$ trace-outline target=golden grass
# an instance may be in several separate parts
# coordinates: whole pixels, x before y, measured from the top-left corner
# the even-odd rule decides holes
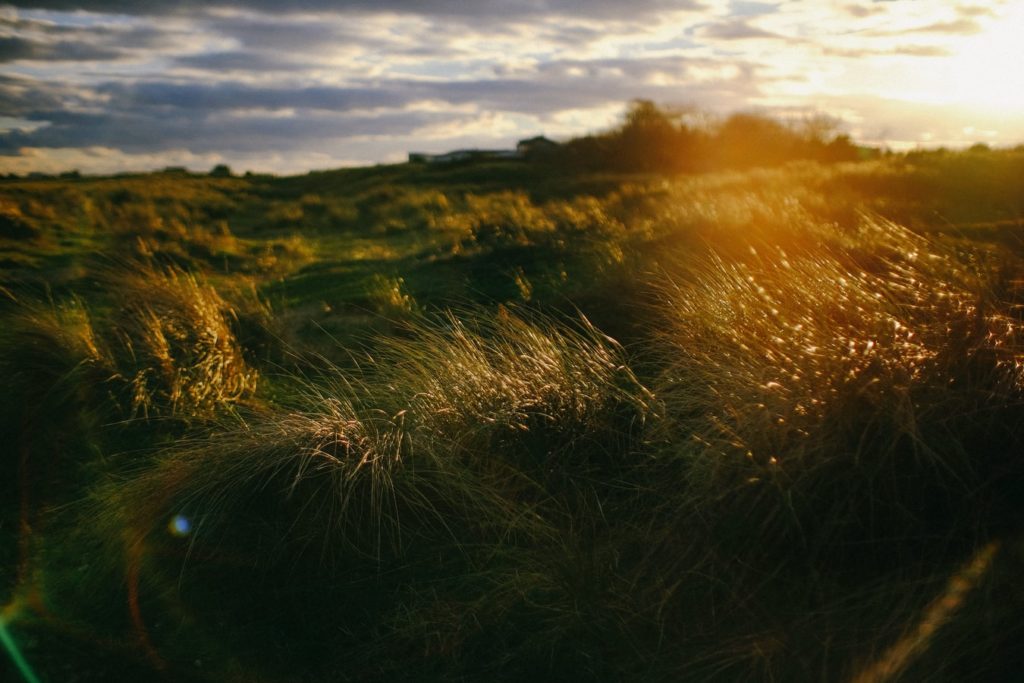
[[[765,472],[784,472],[783,455],[807,441],[819,446],[811,431],[818,430],[829,416],[839,419],[859,413],[848,401],[858,401],[897,412],[889,414],[913,435],[915,406],[906,403],[907,394],[924,386],[939,391],[961,378],[962,367],[983,359],[994,376],[984,378],[1011,392],[1021,388],[1021,328],[1011,317],[995,311],[986,296],[984,279],[970,274],[950,256],[932,251],[923,239],[889,222],[869,218],[857,251],[831,246],[790,252],[762,245],[752,251],[746,262],[726,262],[713,256],[703,266],[688,273],[692,281],[672,284],[665,291],[668,328],[661,337],[673,350],[665,389],[682,402],[675,411],[705,424],[694,433],[718,453],[736,453],[762,465],[771,464]],[[870,262],[861,256],[868,240],[873,241]]]
[[[623,362],[621,350],[582,320],[575,332],[544,321],[532,323],[505,310],[495,319],[477,317],[472,324],[449,315],[433,323],[418,322],[406,341],[391,341],[355,375],[333,367],[313,380],[301,380],[284,405],[228,420],[205,440],[168,449],[153,470],[137,477],[125,491],[139,490],[123,508],[130,516],[146,519],[147,499],[221,511],[272,481],[276,494],[287,500],[302,489],[301,508],[314,513],[312,523],[326,530],[343,528],[381,543],[398,544],[402,526],[444,517],[431,507],[459,500],[458,506],[476,508],[486,500],[493,510],[450,521],[453,531],[507,509],[500,486],[488,494],[482,481],[492,476],[508,476],[524,465],[540,474],[553,469],[570,475],[574,467],[584,472],[587,459],[618,452],[614,440],[627,438],[629,429],[638,429],[654,400]],[[157,502],[146,528],[155,528],[170,509]],[[181,393],[192,401],[224,399],[224,392],[210,394]],[[195,377],[173,373],[172,389]]]
[[[211,280],[175,267],[130,264],[104,276],[105,290],[90,300],[23,311],[3,336],[4,366],[19,387],[5,408],[5,433],[48,430],[34,448],[97,454],[74,493],[90,503],[62,508],[52,539],[74,538],[63,552],[88,558],[91,581],[127,600],[126,630],[181,672],[208,641],[211,679],[242,667],[274,680],[285,667],[314,678],[471,680],[531,678],[634,680],[887,680],[988,655],[969,629],[991,613],[976,609],[974,583],[1006,589],[1019,514],[1024,378],[1020,317],[988,251],[922,235],[870,212],[895,197],[858,194],[858,184],[891,183],[906,175],[892,162],[860,167],[803,165],[767,171],[638,181],[601,196],[539,202],[525,192],[466,195],[385,193],[359,208],[360,219],[381,218],[353,243],[395,256],[385,275],[363,272],[368,288],[333,289],[274,317],[246,278]],[[341,367],[296,354],[290,376],[261,366],[259,400],[251,337],[288,336],[314,306],[352,307],[355,302],[391,318],[390,336],[336,352],[349,360]],[[432,314],[436,289],[416,285],[471,257],[481,273],[493,265],[530,307]],[[625,348],[585,319],[537,312],[591,295],[590,311],[633,335]],[[327,228],[335,198],[305,194],[298,203]],[[130,416],[177,419],[128,420],[123,443],[95,425]],[[410,228],[440,232],[435,251],[418,252]],[[20,395],[39,407],[32,422],[21,423]],[[373,235],[400,232],[401,243],[375,243]],[[45,571],[58,576],[64,555],[53,555]],[[962,651],[932,651],[949,641]],[[907,199],[906,214],[925,215]]]
[[[173,267],[140,266],[112,274],[113,286],[123,300],[122,307],[115,313],[113,335],[118,339],[122,361],[120,374],[132,386],[132,411],[145,416],[163,414],[184,416],[208,413],[220,405],[240,401],[252,395],[256,386],[257,374],[247,363],[233,332],[234,310],[211,285],[199,276]]]

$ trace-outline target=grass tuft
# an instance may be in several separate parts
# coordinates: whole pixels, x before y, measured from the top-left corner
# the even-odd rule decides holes
[[[258,374],[249,367],[234,333],[235,311],[202,276],[176,269],[175,267],[141,266],[122,270],[112,276],[114,290],[125,304],[112,316],[113,334],[118,344],[121,377],[131,386],[131,403],[133,412],[147,417],[151,414],[184,416],[208,414],[220,405],[237,402],[253,395]]]

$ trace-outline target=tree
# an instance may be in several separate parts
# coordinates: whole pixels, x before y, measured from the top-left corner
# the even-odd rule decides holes
[[[716,138],[717,156],[721,164],[727,167],[744,168],[748,167],[774,165],[799,157],[800,137],[781,123],[764,115],[753,113],[738,113],[730,116],[718,129]]]
[[[626,113],[623,124],[611,134],[612,162],[624,170],[649,172],[656,171],[676,171],[693,169],[698,137],[697,133],[680,122],[683,112],[660,107],[650,100],[639,99],[632,101]]]

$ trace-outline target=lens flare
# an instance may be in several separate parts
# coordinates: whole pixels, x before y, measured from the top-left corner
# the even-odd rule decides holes
[[[192,524],[190,519],[183,515],[177,514],[171,518],[168,524],[168,531],[173,536],[181,538],[189,535],[192,530]]]
[[[15,667],[27,683],[40,683],[40,679],[37,677],[17,646],[11,634],[8,630],[6,620],[4,615],[0,615],[0,644],[10,657]]]

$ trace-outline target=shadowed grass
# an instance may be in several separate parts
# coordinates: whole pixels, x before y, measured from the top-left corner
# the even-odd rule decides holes
[[[35,489],[47,482],[71,483],[75,480],[76,466],[88,457],[102,425],[117,417],[117,403],[112,393],[114,389],[108,382],[115,372],[115,362],[85,305],[76,298],[62,304],[35,304],[22,306],[16,313],[7,317],[0,333],[0,373],[6,380],[8,389],[0,400],[0,435],[7,447],[3,449],[4,468],[11,475],[4,478],[5,500],[13,503],[21,497],[23,507],[30,496],[24,489],[19,495],[15,487]],[[38,456],[41,462],[31,463]]]
[[[481,620],[501,629],[495,605],[512,603],[511,611],[568,610],[565,578],[553,573],[562,560],[546,559],[540,548],[557,548],[572,525],[575,504],[565,482],[585,481],[597,467],[628,454],[629,433],[638,431],[653,399],[624,364],[621,349],[582,320],[575,330],[502,312],[496,319],[450,316],[418,324],[405,340],[387,342],[381,355],[347,378],[337,370],[300,384],[283,403],[223,421],[206,438],[178,444],[96,492],[99,537],[123,540],[117,555],[143,563],[138,580],[158,585],[175,577],[206,597],[191,610],[251,610],[246,602],[255,582],[264,598],[260,610],[301,612],[310,629],[322,627],[350,635],[309,634],[309,640],[356,658],[357,653],[407,641],[420,628],[407,623],[408,593],[418,584],[440,593],[425,609],[473,610]],[[434,616],[452,630],[434,655],[488,637],[460,619],[455,624]],[[164,532],[169,520],[180,513],[190,520],[194,530],[184,558]],[[226,579],[226,572],[245,565],[255,569],[242,593]],[[261,644],[283,657],[293,656],[292,645]],[[365,675],[380,663],[358,656]],[[168,553],[185,566],[159,560]],[[540,646],[530,638],[522,647]]]

